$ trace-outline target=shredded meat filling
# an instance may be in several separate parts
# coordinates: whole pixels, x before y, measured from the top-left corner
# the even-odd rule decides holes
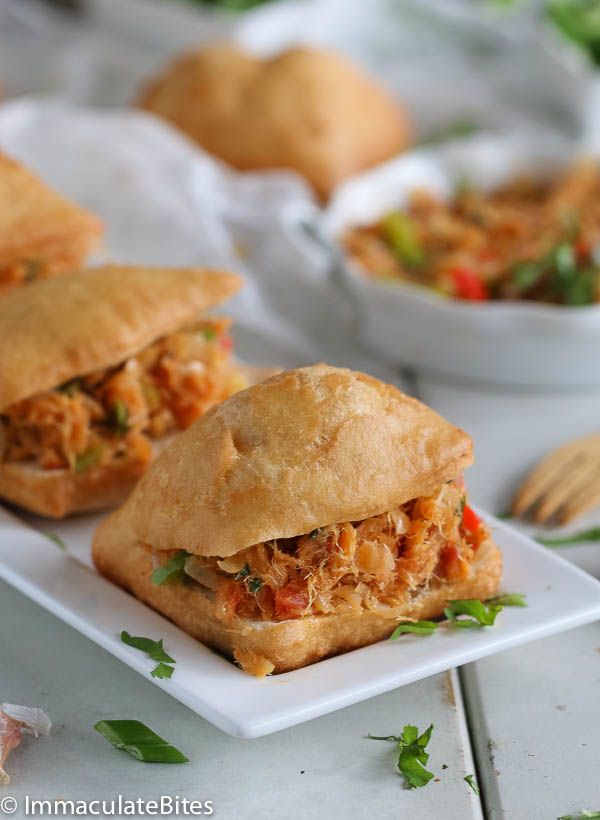
[[[185,428],[212,406],[247,385],[231,356],[231,339],[227,332],[230,322],[225,319],[211,319],[191,328],[162,338],[115,368],[92,373],[8,407],[0,417],[0,458],[8,462],[33,461],[44,469],[69,468],[79,471],[120,457],[149,462],[152,453],[151,440]]]
[[[443,485],[435,495],[415,499],[386,513],[360,521],[331,525],[302,536],[258,544],[222,560],[191,556],[186,560],[186,573],[204,587],[215,591],[217,616],[225,621],[238,617],[279,621],[311,615],[338,613],[359,613],[365,609],[393,615],[393,609],[405,600],[407,592],[425,587],[436,579],[455,580],[468,577],[471,571],[471,563],[481,542],[489,535],[486,528],[469,508],[470,516],[465,516],[465,492],[463,480]]]

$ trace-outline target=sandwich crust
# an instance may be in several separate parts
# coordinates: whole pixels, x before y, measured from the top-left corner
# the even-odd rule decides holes
[[[97,511],[116,506],[124,500],[148,467],[149,460],[123,458],[104,465],[93,466],[80,473],[65,469],[44,470],[28,462],[0,463],[0,498],[8,502],[42,516],[59,519],[71,514]]]
[[[282,373],[237,394],[212,409],[181,435],[164,451],[124,505],[100,527],[95,541],[100,544],[123,526],[130,535],[122,548],[139,541],[159,550],[183,549],[200,555],[225,557],[260,542],[300,535],[333,523],[359,520],[381,514],[416,497],[431,494],[444,482],[456,478],[472,461],[471,438],[418,401],[366,375],[322,364]]]
[[[200,313],[229,297],[240,288],[242,281],[236,274],[198,268],[155,268],[109,265],[51,279],[38,281],[25,288],[14,289],[0,304],[0,338],[6,342],[0,346],[0,412],[10,405],[76,377],[115,365],[138,352],[155,340],[194,321]]]
[[[4,154],[0,154],[0,274],[3,268],[24,262],[41,265],[45,274],[61,273],[79,269],[87,256],[98,242],[102,233],[102,224],[99,218],[47,187],[42,180],[21,165]],[[2,276],[0,275],[0,294],[2,291]]]
[[[308,48],[294,48],[268,59],[259,59],[228,44],[221,44],[179,56],[141,93],[139,105],[171,122],[206,149],[238,169],[291,168],[304,175],[322,198],[328,197],[334,187],[351,174],[389,158],[407,146],[410,130],[405,112],[384,89],[352,63],[336,53]]]
[[[500,551],[493,541],[487,540],[480,545],[469,578],[456,581],[435,581],[413,593],[407,594],[405,603],[391,610],[388,615],[369,611],[358,614],[341,614],[310,616],[280,622],[254,621],[238,618],[226,623],[216,618],[213,595],[198,585],[175,584],[153,585],[151,579],[153,569],[152,558],[148,551],[134,541],[122,521],[118,527],[102,525],[94,541],[93,554],[95,565],[102,574],[163,614],[197,640],[232,657],[239,658],[244,668],[244,659],[253,656],[265,669],[279,673],[297,669],[327,657],[368,645],[390,636],[399,620],[413,619],[418,620],[441,617],[448,600],[470,598],[485,599],[496,593],[501,576],[502,562]]]

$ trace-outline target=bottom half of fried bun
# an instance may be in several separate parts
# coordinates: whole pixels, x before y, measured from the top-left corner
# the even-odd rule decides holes
[[[502,557],[485,526],[468,506],[462,472],[473,461],[470,437],[418,401],[364,374],[320,365],[282,373],[235,395],[211,410],[165,449],[125,503],[102,523],[94,536],[93,555],[98,571],[171,619],[196,639],[233,657],[244,670],[257,674],[288,671],[390,636],[398,621],[440,617],[449,599],[490,597],[498,589]]]

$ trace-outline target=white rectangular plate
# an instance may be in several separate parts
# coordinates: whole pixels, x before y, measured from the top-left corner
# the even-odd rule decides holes
[[[322,715],[484,656],[599,619],[600,615],[600,582],[500,521],[487,516],[504,556],[503,590],[527,595],[528,608],[506,608],[498,617],[495,627],[478,630],[439,630],[433,637],[404,636],[396,642],[385,641],[292,672],[257,680],[197,642],[154,611],[99,576],[90,565],[89,552],[90,537],[98,518],[89,517],[58,523],[29,519],[33,526],[60,534],[68,546],[66,553],[23,521],[0,508],[0,577],[148,678],[153,665],[142,653],[123,644],[118,636],[123,628],[132,634],[164,639],[166,651],[177,660],[173,679],[152,681],[217,727],[235,736],[249,738],[265,735]]]

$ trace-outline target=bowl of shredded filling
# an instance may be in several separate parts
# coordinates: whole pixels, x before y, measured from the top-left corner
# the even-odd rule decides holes
[[[335,252],[335,273],[339,284],[351,295],[361,334],[368,346],[401,364],[446,375],[496,383],[548,387],[590,386],[600,383],[595,347],[600,341],[600,159],[580,154],[576,145],[557,139],[482,135],[441,148],[417,150],[352,180],[341,188],[324,215],[320,230]]]

